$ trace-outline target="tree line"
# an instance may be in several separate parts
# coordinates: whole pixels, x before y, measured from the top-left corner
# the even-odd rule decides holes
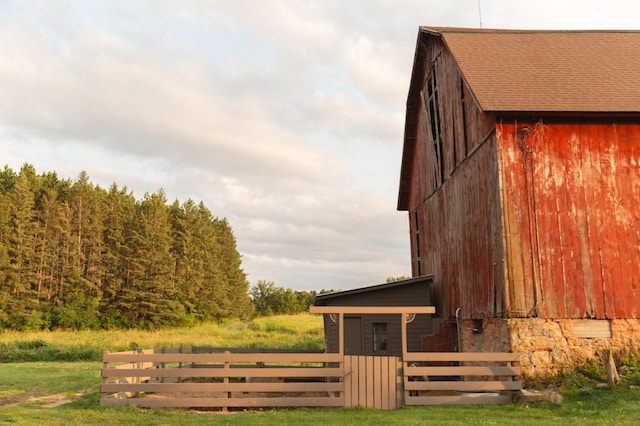
[[[334,292],[338,290],[328,289],[323,289],[318,292],[314,290],[310,291],[302,290],[294,290],[276,286],[273,281],[259,280],[255,285],[251,287],[250,294],[254,310],[254,314],[259,316],[282,315],[289,315],[309,312],[309,307],[314,304],[316,295]]]
[[[17,174],[6,165],[0,172],[0,328],[9,329],[153,328],[183,325],[230,316],[241,317],[250,315],[253,308],[249,295],[249,284],[242,268],[234,234],[227,220],[213,216],[203,203],[191,201],[169,203],[162,189],[137,200],[126,187],[120,188],[115,182],[107,190],[91,183],[86,172],[81,172],[75,180],[60,179],[55,172],[37,174],[33,166],[25,164]]]

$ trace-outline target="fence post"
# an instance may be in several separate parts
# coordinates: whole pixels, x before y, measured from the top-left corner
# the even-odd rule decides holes
[[[223,382],[225,385],[229,384],[229,375],[228,375],[230,367],[230,364],[228,360],[228,357],[225,357],[224,367],[224,372],[225,374],[223,378]],[[231,392],[226,392],[226,397],[227,399],[231,398]],[[229,355],[231,353],[229,350],[225,350],[225,355]],[[222,411],[226,412],[228,408],[228,407],[224,406],[226,407],[222,407]]]
[[[105,362],[104,359],[104,354],[108,354],[110,352],[108,351],[107,351],[103,353],[103,370],[108,368],[109,366],[109,362]],[[101,389],[101,393],[100,397],[101,401],[101,406],[104,400],[105,401],[107,396],[105,392]],[[104,384],[108,383],[108,377],[105,376],[104,373],[101,373],[102,376],[101,383]]]
[[[160,368],[163,369],[166,367],[166,364],[163,360],[160,364]],[[160,376],[160,383],[164,383],[165,381],[165,379],[164,374],[161,378]],[[166,353],[166,347],[162,347],[161,349],[161,353],[163,354]],[[156,379],[157,381],[157,378]]]

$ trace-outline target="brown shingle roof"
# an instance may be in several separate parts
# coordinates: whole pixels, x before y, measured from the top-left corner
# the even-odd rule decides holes
[[[463,75],[484,111],[606,112],[640,112],[640,31],[551,31],[436,28],[421,27],[421,32],[440,35],[458,63]]]

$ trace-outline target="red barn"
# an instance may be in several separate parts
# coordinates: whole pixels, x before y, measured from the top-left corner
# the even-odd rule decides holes
[[[407,103],[398,209],[409,213],[413,276],[434,275],[431,298],[437,314],[457,327],[441,327],[442,333],[423,339],[424,350],[428,350],[431,341],[449,340],[457,350],[521,351],[529,354],[522,365],[530,375],[553,374],[574,361],[599,354],[602,349],[640,349],[640,31],[527,31],[420,27]]]

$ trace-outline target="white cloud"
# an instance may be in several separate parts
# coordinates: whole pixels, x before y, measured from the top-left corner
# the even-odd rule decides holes
[[[169,198],[204,200],[215,215],[228,217],[233,226],[250,280],[269,279],[294,288],[348,288],[381,282],[388,276],[409,275],[409,244],[406,214],[395,211],[404,119],[404,108],[419,25],[479,26],[477,0],[323,1],[126,0],[102,2],[0,1],[0,158],[17,170],[25,161],[34,164],[39,172],[56,170],[62,177],[74,178],[84,169],[95,183],[125,185],[139,197],[163,187]],[[622,1],[540,2],[481,0],[484,27],[575,28],[636,28],[637,5]]]

